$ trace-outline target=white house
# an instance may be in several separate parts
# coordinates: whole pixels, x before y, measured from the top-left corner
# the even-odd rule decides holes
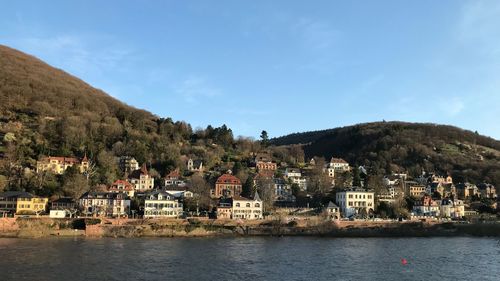
[[[147,194],[144,198],[144,218],[165,218],[170,217],[174,218],[180,216],[183,211],[183,207],[182,203],[178,202],[174,195],[164,191],[154,191]]]
[[[368,214],[374,211],[375,208],[374,203],[374,191],[367,191],[361,188],[352,188],[344,191],[337,192],[336,196],[336,200],[337,204],[340,208],[342,213],[345,217],[349,217],[360,214]]]
[[[253,199],[243,198],[245,197],[236,196],[232,198],[232,219],[245,219],[249,220],[254,219],[263,219],[263,206],[262,201],[256,192]]]

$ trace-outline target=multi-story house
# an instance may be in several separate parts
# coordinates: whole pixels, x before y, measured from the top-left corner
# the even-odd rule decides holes
[[[493,184],[486,183],[482,183],[478,185],[477,185],[480,195],[483,198],[497,198],[497,194],[495,186],[491,185]]]
[[[135,193],[135,187],[129,182],[125,180],[116,180],[108,189],[109,192],[118,193],[126,193],[130,198],[134,197]]]
[[[275,178],[273,179],[274,183],[274,195],[275,201],[282,202],[294,202],[295,198],[292,193],[291,185],[287,183],[284,179],[279,178]]]
[[[183,211],[183,204],[178,201],[175,196],[167,192],[163,191],[154,191],[145,195],[144,200],[144,218],[175,218],[181,216]]]
[[[440,204],[438,204],[438,201],[434,201],[431,196],[426,194],[420,200],[416,201],[414,206],[413,207],[413,213],[418,216],[426,216],[435,217],[439,216],[440,212]]]
[[[427,189],[425,185],[411,184],[409,185],[408,186],[408,192],[409,196],[416,198],[420,198],[426,193]]]
[[[187,162],[187,169],[188,171],[197,172],[202,172],[203,170],[203,162],[200,160],[194,160],[190,158]]]
[[[214,198],[226,197],[227,198],[241,195],[242,189],[242,185],[240,179],[239,179],[230,173],[226,173],[218,178],[215,185],[215,189],[211,189],[211,196]]]
[[[217,206],[217,218],[222,219],[242,219],[246,220],[263,219],[263,206],[262,201],[257,193],[255,193],[254,198],[250,199],[239,196],[235,196],[231,198],[224,198],[220,200]]]
[[[337,192],[336,196],[336,200],[337,204],[341,209],[342,214],[346,217],[349,217],[357,215],[367,215],[371,213],[375,210],[374,201],[374,192],[365,190],[365,189],[354,187],[343,191]]]
[[[175,169],[166,175],[164,179],[164,185],[165,187],[174,186],[185,186],[186,184],[186,182],[184,180],[180,179],[180,173],[179,169]]]
[[[330,218],[335,219],[340,219],[340,208],[336,204],[331,201],[330,201],[326,207],[325,210],[330,217]]]
[[[79,205],[83,213],[87,215],[113,217],[127,216],[130,211],[130,204],[131,202],[128,196],[124,193],[102,192],[87,192],[80,197],[79,201]]]
[[[75,210],[77,206],[75,200],[72,199],[74,198],[66,197],[61,197],[51,202],[51,210]]]
[[[133,157],[129,156],[121,156],[119,159],[119,167],[124,173],[128,174],[134,171],[139,169],[139,164],[137,160]]]
[[[456,185],[456,189],[458,198],[463,200],[472,198],[472,197],[481,195],[480,194],[480,192],[477,186],[473,184],[469,183],[460,183]]]
[[[439,217],[450,218],[463,218],[465,215],[465,208],[464,204],[462,200],[452,200],[448,198],[446,198],[441,200],[440,211]]]
[[[154,187],[154,178],[150,175],[149,174],[147,169],[146,164],[143,164],[142,168],[138,170],[133,171],[129,176],[129,177],[128,181],[133,185],[134,185],[134,190],[143,192],[152,190]]]
[[[49,198],[41,197],[25,192],[19,191],[9,191],[0,193],[0,211],[13,214],[24,214],[28,215],[45,213],[47,209],[48,199]]]
[[[85,155],[83,159],[73,158],[75,157],[45,157],[37,161],[37,166],[36,170],[38,174],[39,173],[45,171],[49,171],[55,174],[63,174],[66,170],[68,168],[76,165],[81,173],[85,172],[89,169],[89,165],[90,165],[89,161]]]
[[[262,171],[276,171],[277,169],[277,163],[270,161],[257,161],[256,163],[256,167],[259,172]]]
[[[350,169],[349,163],[344,160],[344,159],[332,157],[330,161],[327,165],[327,169],[329,177],[335,177],[335,173],[340,173],[349,171]]]
[[[287,178],[299,178],[303,175],[301,175],[301,170],[297,168],[286,168],[284,173],[284,177]]]

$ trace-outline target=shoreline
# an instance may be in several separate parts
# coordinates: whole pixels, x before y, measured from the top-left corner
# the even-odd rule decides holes
[[[197,219],[156,219],[152,220],[106,219],[61,219],[39,218],[24,219],[18,218],[0,218],[0,238],[38,238],[81,237],[100,238],[104,237],[121,238],[161,237],[167,238],[186,237],[256,237],[260,236],[277,237],[295,236],[353,238],[367,238],[371,237],[388,238],[421,237],[500,237],[500,222],[483,222],[469,223],[447,222],[422,222],[418,221],[396,222],[306,220],[298,222],[282,222],[274,220],[244,221]]]

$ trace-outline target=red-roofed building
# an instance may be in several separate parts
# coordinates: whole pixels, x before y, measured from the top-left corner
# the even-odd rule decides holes
[[[211,189],[211,197],[216,198],[224,197],[229,198],[237,195],[239,196],[242,191],[242,185],[240,179],[231,174],[227,173],[228,174],[224,174],[218,178],[215,185],[215,189]]]
[[[56,174],[63,174],[66,170],[68,168],[74,165],[78,166],[80,172],[82,173],[88,170],[89,166],[89,163],[86,154],[82,160],[72,157],[45,157],[37,161],[37,172],[48,171],[52,172]]]
[[[110,192],[118,193],[120,192],[125,193],[130,197],[134,197],[135,190],[134,189],[134,185],[125,180],[116,180],[111,186],[108,190]]]
[[[138,191],[145,191],[152,190],[154,186],[154,178],[150,176],[147,169],[146,164],[143,164],[142,168],[138,170],[133,171],[129,176],[129,180],[128,180],[133,186],[134,184],[134,189]]]

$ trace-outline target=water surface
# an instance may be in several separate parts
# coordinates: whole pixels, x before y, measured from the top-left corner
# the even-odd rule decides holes
[[[0,239],[0,280],[168,280],[500,280],[500,245],[496,239],[484,238],[319,238],[299,237],[273,238],[269,237],[233,238],[188,238],[88,239],[83,238],[41,239]],[[401,262],[402,257],[409,261],[405,266]]]

